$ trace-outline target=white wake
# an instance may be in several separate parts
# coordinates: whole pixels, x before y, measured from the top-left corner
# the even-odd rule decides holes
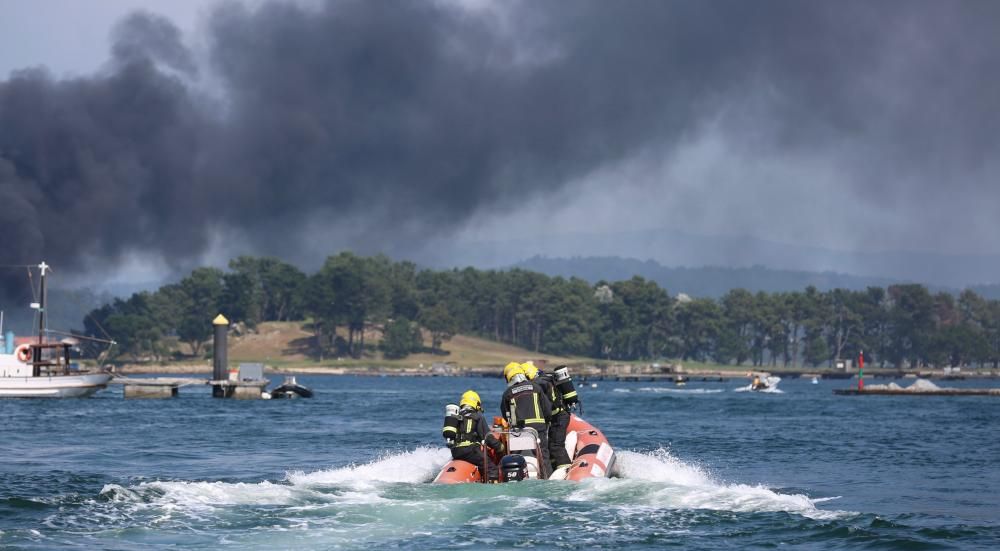
[[[615,478],[590,480],[580,483],[558,481],[538,482],[522,486],[437,487],[427,484],[451,457],[446,448],[421,447],[410,451],[386,454],[371,462],[309,472],[292,471],[280,482],[239,483],[203,481],[166,481],[146,482],[127,488],[112,484],[102,489],[102,496],[114,503],[130,503],[139,509],[156,508],[165,520],[177,513],[207,519],[214,509],[244,506],[286,506],[296,510],[338,511],[344,508],[376,506],[381,508],[365,512],[378,516],[411,515],[422,508],[422,516],[452,516],[471,504],[476,504],[475,510],[502,502],[530,500],[539,508],[551,499],[602,503],[614,510],[633,511],[637,507],[657,509],[697,509],[746,513],[761,512],[786,512],[814,519],[838,518],[854,513],[818,509],[817,504],[832,498],[813,499],[802,494],[782,494],[763,486],[721,482],[699,467],[682,461],[663,449],[645,453],[618,450],[612,474]],[[408,497],[403,499],[391,489],[401,486]]]
[[[628,495],[635,505],[677,509],[701,509],[747,513],[752,512],[787,512],[815,519],[838,518],[855,513],[818,509],[816,504],[832,498],[813,499],[801,494],[781,494],[763,486],[720,482],[700,467],[683,462],[663,448],[653,452],[643,453],[628,451],[617,451],[613,474],[621,479],[595,480],[585,484],[573,495],[573,499],[585,501],[617,500],[620,495]]]

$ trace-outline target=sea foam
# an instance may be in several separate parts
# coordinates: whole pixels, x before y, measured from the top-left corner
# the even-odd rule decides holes
[[[450,452],[445,448],[422,447],[406,452],[385,453],[375,461],[307,473],[299,471],[287,473],[287,481],[296,486],[363,485],[374,483],[411,483],[426,482],[432,480],[442,466],[450,460]]]
[[[839,518],[854,513],[817,509],[816,504],[821,502],[800,494],[781,494],[763,486],[720,482],[701,467],[684,462],[663,448],[652,452],[620,451],[616,453],[616,461],[612,474],[620,479],[594,480],[584,484],[569,498],[584,501],[595,500],[618,504],[627,503],[658,508],[685,509],[701,509],[738,512],[787,512],[815,519]]]

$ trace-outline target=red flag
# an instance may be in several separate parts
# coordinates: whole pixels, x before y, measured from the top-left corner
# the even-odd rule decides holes
[[[864,389],[863,374],[864,360],[863,351],[859,351],[859,362],[858,385],[858,390],[861,391]]]

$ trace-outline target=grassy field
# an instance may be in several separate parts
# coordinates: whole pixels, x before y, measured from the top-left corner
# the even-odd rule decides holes
[[[630,364],[648,366],[651,362],[608,361],[582,357],[562,357],[538,353],[518,347],[466,335],[457,335],[442,344],[443,353],[435,354],[427,351],[396,360],[385,359],[379,351],[367,350],[361,358],[340,357],[328,355],[320,356],[316,348],[314,336],[306,322],[268,322],[259,325],[256,330],[242,335],[230,333],[228,359],[231,364],[246,362],[260,362],[270,367],[289,370],[319,368],[342,368],[349,369],[376,366],[384,368],[415,369],[430,369],[435,363],[443,363],[463,368],[499,368],[511,361],[546,360],[550,365],[595,366],[607,365],[626,366]],[[686,371],[731,371],[735,373],[746,373],[755,369],[750,366],[722,365],[691,361],[667,360],[659,363],[681,367]],[[173,370],[185,370],[202,371],[211,366],[211,359],[188,359],[165,363]],[[365,345],[377,345],[382,337],[380,331],[370,330],[365,335]],[[141,364],[130,364],[133,369],[144,370],[152,366]],[[425,344],[430,342],[429,335],[425,335]],[[177,345],[177,349],[184,350],[186,345]]]
[[[402,360],[390,360],[383,358],[381,352],[367,351],[361,359],[331,356],[320,358],[315,349],[313,335],[302,322],[270,322],[259,325],[256,332],[240,336],[231,336],[229,346],[229,361],[234,362],[262,362],[271,366],[287,368],[320,366],[343,367],[356,367],[374,365],[397,367],[428,367],[437,362],[453,363],[463,367],[481,367],[502,366],[511,361],[531,359],[544,359],[551,363],[562,363],[571,364],[594,361],[582,358],[567,358],[537,353],[517,347],[465,335],[457,335],[442,345],[444,354],[433,354],[429,352],[413,354]],[[365,335],[366,344],[378,344],[381,335],[375,330]]]
[[[594,372],[604,373],[604,366],[608,366],[612,373],[662,373],[659,367],[672,367],[674,372],[699,373],[714,373],[728,377],[749,376],[753,373],[767,372],[777,374],[816,374],[824,376],[849,376],[853,373],[824,367],[813,368],[785,366],[722,365],[713,363],[680,360],[638,361],[611,361],[581,357],[563,357],[548,355],[509,345],[466,335],[457,335],[442,345],[443,353],[435,354],[428,352],[413,354],[402,360],[387,360],[375,349],[382,335],[377,331],[366,332],[365,341],[369,348],[361,358],[319,356],[308,324],[301,322],[268,322],[260,325],[256,331],[242,335],[230,334],[228,359],[231,365],[246,362],[260,362],[271,368],[292,371],[297,370],[320,373],[332,373],[370,368],[410,370],[431,369],[436,363],[464,369],[499,369],[510,361],[545,360],[551,365],[565,364]],[[123,373],[203,373],[211,370],[212,359],[183,356],[173,361],[123,363],[117,364]],[[865,368],[867,376],[900,376],[902,370]],[[906,370],[924,376],[935,376],[935,370]],[[183,351],[187,345],[175,345],[173,349]],[[995,376],[1000,374],[988,370],[984,375]],[[962,376],[979,376],[974,371]],[[430,342],[429,336],[425,336],[425,344]],[[639,367],[638,372],[629,366]]]

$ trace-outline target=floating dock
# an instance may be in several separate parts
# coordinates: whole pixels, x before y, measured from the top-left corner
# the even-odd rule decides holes
[[[886,395],[935,396],[1000,396],[1000,389],[995,388],[985,389],[966,389],[944,388],[933,390],[879,389],[866,389],[834,389],[833,393],[839,395]]]
[[[123,384],[124,398],[147,399],[168,398],[177,396],[179,388],[183,386],[202,385],[209,383],[207,379],[191,378],[144,378],[114,377],[109,384]]]
[[[228,363],[228,351],[227,337],[229,322],[221,313],[212,321],[214,329],[213,352],[213,370],[211,379],[188,377],[157,377],[149,378],[115,377],[108,384],[122,384],[125,398],[146,399],[157,399],[177,397],[179,388],[186,386],[211,385],[213,397],[246,400],[268,399],[272,396],[264,390],[270,381],[264,378],[264,365],[260,363],[241,363],[237,368],[229,368]],[[312,396],[312,392],[300,385],[295,385],[294,376],[291,380],[294,394]],[[288,392],[284,392],[281,397],[289,397]]]
[[[218,380],[208,381],[208,384],[212,385],[214,397],[254,400],[263,398],[264,389],[269,382],[267,379],[254,379],[252,380]]]
[[[139,399],[156,399],[177,397],[179,388],[187,386],[209,385],[213,386],[213,395],[218,397],[238,399],[261,399],[265,388],[270,381],[264,379],[242,380],[213,380],[201,378],[164,377],[144,378],[122,377],[115,377],[108,383],[123,385],[124,398]]]

